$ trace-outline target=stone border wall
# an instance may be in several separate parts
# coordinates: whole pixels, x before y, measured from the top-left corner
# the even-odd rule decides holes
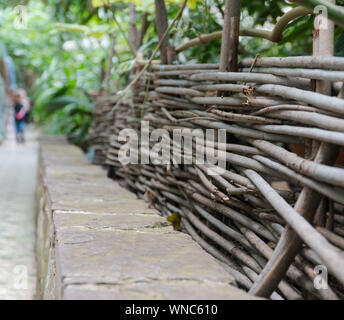
[[[208,254],[186,234],[174,231],[170,225],[154,210],[148,209],[143,200],[137,199],[135,195],[106,177],[105,172],[99,167],[89,164],[80,150],[60,138],[43,138],[41,142],[40,161],[39,204],[37,251],[39,264],[38,268],[40,297],[46,299],[252,299],[253,297],[235,287],[234,279]]]

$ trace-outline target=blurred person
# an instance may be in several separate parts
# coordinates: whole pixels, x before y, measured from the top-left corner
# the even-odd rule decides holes
[[[21,98],[22,103],[27,113],[28,112],[29,112],[31,105],[30,98],[29,98],[25,89],[20,88],[16,90],[19,94]]]
[[[28,112],[30,108],[30,103],[28,98],[24,89],[19,89],[17,90],[16,90],[13,96],[14,120],[15,124],[16,136],[16,141],[19,143],[24,143],[25,140],[24,135],[24,131],[26,123],[26,115]]]

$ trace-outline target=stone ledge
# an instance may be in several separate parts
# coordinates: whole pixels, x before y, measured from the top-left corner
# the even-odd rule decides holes
[[[80,150],[60,138],[56,139],[50,137],[41,140],[40,209],[38,220],[38,254],[41,297],[47,299],[251,299],[255,298],[233,286],[234,280],[215,260],[195,243],[189,235],[176,231],[154,210],[148,209],[143,200],[138,200],[136,196],[106,177],[106,173],[99,168],[88,163]]]
[[[179,281],[152,281],[148,283],[143,282],[124,285],[85,284],[71,285],[67,285],[64,292],[64,299],[72,299],[77,295],[79,299],[86,300],[90,299],[105,300],[178,300],[184,300],[188,299],[199,300],[225,300],[229,299],[236,300],[251,300],[256,298],[243,293],[242,290],[232,287],[229,293],[227,284],[221,283],[213,283],[209,281],[189,281],[181,280]]]

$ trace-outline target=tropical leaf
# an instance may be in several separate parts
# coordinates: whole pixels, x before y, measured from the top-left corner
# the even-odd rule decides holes
[[[78,107],[76,107],[72,109],[68,112],[68,115],[72,116],[77,115],[83,115],[92,117],[93,113],[92,111],[83,109]]]
[[[132,59],[127,61],[126,61],[119,64],[116,70],[117,73],[122,74],[132,70],[136,62],[136,59]]]
[[[67,106],[73,105],[78,106],[84,106],[90,109],[90,111],[93,107],[93,105],[91,102],[84,98],[79,98],[79,97],[64,95],[66,96],[61,96],[51,99],[47,104],[45,110],[44,110],[47,115],[50,115],[57,111],[61,110]]]

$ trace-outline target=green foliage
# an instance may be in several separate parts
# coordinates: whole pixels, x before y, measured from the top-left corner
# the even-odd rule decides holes
[[[185,40],[194,38],[204,33],[209,33],[221,30],[222,27],[218,18],[218,17],[210,12],[208,7],[210,4],[209,0],[199,4],[197,10],[189,10],[188,15],[184,16],[178,29],[179,30],[174,30],[176,42],[181,42]],[[213,62],[217,62],[219,58],[221,46],[220,40],[217,40],[205,45],[193,47],[179,55],[180,62],[195,62],[200,63]],[[195,23],[195,21],[199,21],[201,23]]]
[[[138,9],[143,10],[149,12],[154,12],[154,0],[92,0],[92,3],[93,7],[97,8],[101,7],[106,6],[120,2],[128,3],[130,2],[135,4]],[[197,5],[197,4],[202,2],[202,0],[188,0],[187,4],[190,8],[195,9]],[[167,5],[174,4],[178,5],[182,4],[185,0],[167,0],[165,1]]]
[[[344,56],[344,31],[342,31],[339,36],[335,44],[335,51],[338,56]]]
[[[278,17],[279,17],[283,14],[283,10],[282,10],[284,6],[283,1],[267,0],[263,1],[259,0],[242,0],[242,8],[246,9],[249,15],[254,18],[254,25],[263,25],[267,22],[276,23]]]
[[[50,133],[60,133],[72,135],[75,142],[80,142],[91,124],[93,105],[89,93],[99,90],[103,85],[100,81],[101,74],[106,72],[109,51],[110,37],[116,35],[115,52],[112,62],[110,85],[113,89],[116,82],[119,90],[125,86],[136,61],[128,46],[126,37],[120,32],[113,18],[115,16],[125,34],[129,33],[130,20],[129,15],[128,0],[58,0],[0,1],[0,38],[6,45],[17,66],[20,85],[29,89],[30,95],[35,101],[34,120]],[[278,44],[256,38],[241,37],[239,51],[241,57],[253,57],[258,53],[262,56],[284,56],[312,54],[313,17],[303,17],[291,22],[284,33],[284,39]],[[210,33],[222,29],[223,20],[224,0],[189,0],[182,18],[170,35],[170,43],[176,46],[203,33]],[[242,0],[241,24],[243,28],[258,28],[271,30],[279,17],[295,6],[286,1],[262,0]],[[148,12],[147,29],[144,35],[142,46],[137,50],[146,60],[158,43],[154,20],[154,0],[132,0],[136,5],[136,26],[139,31],[144,13]],[[210,63],[219,61],[221,42],[217,40],[204,45],[192,47],[178,55],[176,63]],[[27,25],[22,28],[16,28],[14,22],[17,17],[14,7],[19,4],[27,5]],[[169,20],[175,17],[182,0],[166,0]],[[336,32],[336,54],[344,56],[344,34],[337,27]],[[343,4],[343,0],[339,0],[337,4]]]
[[[70,32],[65,24],[55,22],[52,16],[55,12],[48,10],[42,1],[30,2],[28,9],[27,25],[20,29],[14,26],[15,13],[12,8],[8,7],[0,11],[0,37],[6,45],[10,55],[14,58],[17,69],[17,74],[20,86],[28,88],[30,97],[35,101],[33,115],[35,122],[44,126],[46,132],[55,134],[61,133],[69,135],[76,133],[84,134],[90,125],[93,106],[85,92],[98,89],[99,83],[100,61],[106,55],[106,51],[96,40],[94,33],[95,28],[90,28],[86,44],[84,35]],[[79,31],[87,26],[75,26]],[[64,31],[62,26],[66,27]],[[76,128],[74,124],[78,124]]]

